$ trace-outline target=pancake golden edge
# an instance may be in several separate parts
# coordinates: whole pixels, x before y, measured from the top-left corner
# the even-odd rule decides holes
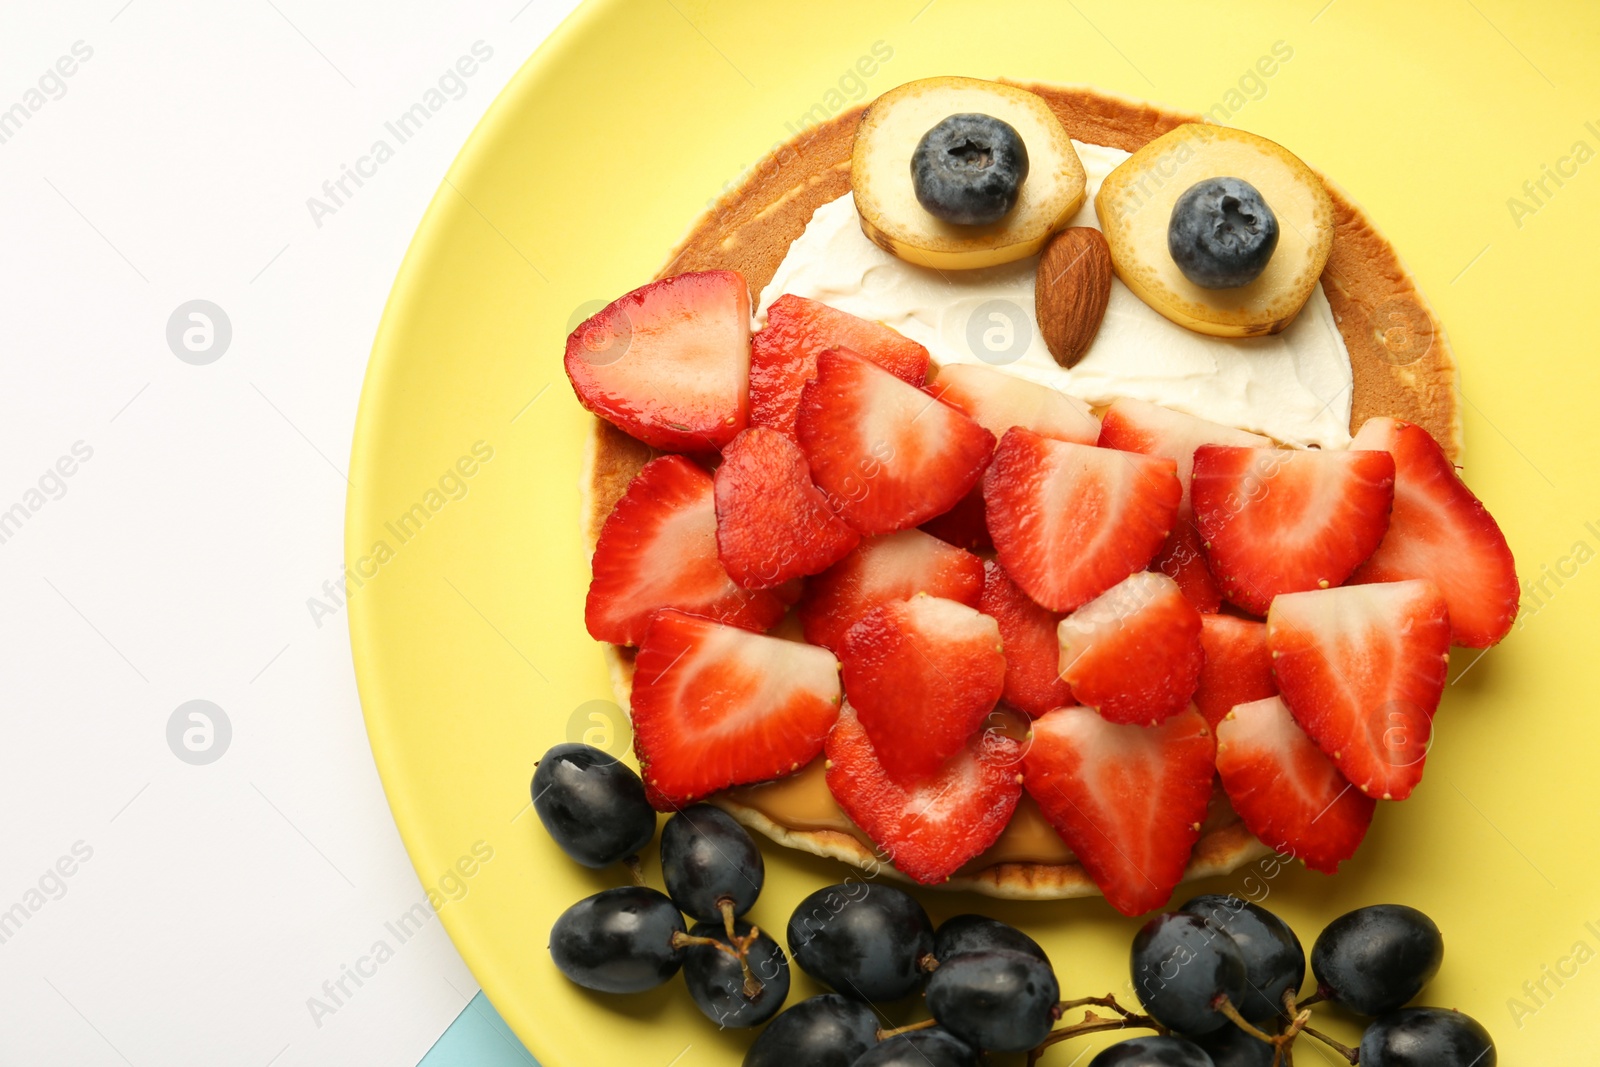
[[[1351,433],[1371,416],[1392,416],[1422,425],[1458,463],[1462,448],[1456,365],[1444,329],[1397,254],[1348,196],[1324,178],[1333,204],[1334,240],[1321,280],[1351,360],[1353,383]],[[758,297],[818,207],[850,192],[850,165],[855,132],[866,107],[857,107],[807,130],[771,153],[693,225],[656,277],[696,270],[737,270]],[[1087,87],[1008,82],[1042,96],[1073,140],[1133,151],[1181,125],[1208,121],[1201,115],[1172,110]],[[605,520],[635,474],[657,453],[600,419],[595,419],[580,483],[584,506],[584,532],[591,552]],[[1100,892],[1078,863],[986,862],[982,855],[941,886],[1010,899],[1055,899],[1096,895]],[[747,801],[754,785],[708,797],[748,826],[782,845],[900,878],[859,831],[779,825]],[[1271,852],[1245,829],[1218,795],[1186,871],[1185,880],[1224,874]],[[604,652],[617,702],[627,710],[633,677],[633,649],[606,644]]]

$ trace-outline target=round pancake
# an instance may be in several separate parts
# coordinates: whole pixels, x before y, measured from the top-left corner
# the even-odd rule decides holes
[[[1349,198],[1330,181],[1336,236],[1321,280],[1350,357],[1353,379],[1351,433],[1371,416],[1391,415],[1426,427],[1456,461],[1462,444],[1455,363],[1444,330],[1396,253]],[[861,106],[811,128],[774,151],[692,226],[657,278],[693,270],[738,270],[758,297],[817,208],[849,192],[850,157],[855,130],[866,108]],[[1043,97],[1074,140],[1133,151],[1180,124],[1207,121],[1200,115],[1172,110],[1088,88],[1017,83]],[[863,834],[838,812],[807,827],[785,825],[770,818],[760,792],[779,787],[759,785],[730,790],[710,798],[745,824],[783,845],[898,877]],[[1054,899],[1099,893],[1078,862],[994,862],[981,855],[942,886],[1015,899]],[[603,523],[637,471],[657,453],[597,418],[581,485],[585,503],[584,527],[591,551]],[[1244,828],[1219,791],[1185,876],[1189,879],[1226,873],[1271,851]],[[628,707],[633,671],[633,649],[604,646],[618,704]]]

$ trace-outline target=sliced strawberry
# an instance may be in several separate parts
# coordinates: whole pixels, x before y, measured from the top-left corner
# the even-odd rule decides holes
[[[1223,596],[1203,554],[1201,538],[1195,524],[1189,489],[1195,449],[1204,444],[1262,447],[1271,446],[1271,439],[1136,399],[1115,399],[1103,416],[1099,446],[1170,458],[1175,460],[1183,494],[1174,528],[1149,567],[1173,578],[1191,602],[1202,612],[1216,612]]]
[[[1004,701],[1035,718],[1053,709],[1075,703],[1070,687],[1061,679],[1059,670],[1060,652],[1057,631],[1062,616],[1037,605],[1007,576],[998,562],[990,561],[984,564],[985,579],[979,606],[983,613],[995,619],[999,628],[1005,660]]]
[[[683,452],[715,452],[733,438],[747,424],[750,347],[750,295],[743,277],[732,270],[681,274],[648,284],[619,298],[578,326],[566,340],[565,369],[582,406],[638,439],[661,450]]]
[[[880,323],[866,320],[807,298],[787,294],[779,296],[767,309],[767,325],[752,338],[750,377],[750,422],[794,436],[802,387],[816,376],[818,355],[831,348],[845,348],[875,363],[907,383],[920,387],[925,383],[930,363],[927,348]]]
[[[1192,483],[1193,505],[1212,569],[1227,600],[1254,614],[1264,615],[1275,595],[1341,585],[1375,549],[1386,531],[1393,498],[1395,463],[1387,452],[1292,450],[1205,445],[1196,450]]]
[[[1059,390],[984,366],[973,364],[946,364],[938,369],[928,391],[961,410],[999,439],[1012,427],[1021,427],[1044,437],[1089,445],[1096,444],[1102,428],[1088,404]]]
[[[1165,904],[1186,870],[1212,796],[1214,737],[1199,712],[1187,711],[1153,727],[1111,724],[1090,708],[1072,707],[1053,711],[1033,723],[1033,739],[1023,760],[1024,786],[1113,907],[1126,915],[1138,915]]]
[[[1216,765],[1229,800],[1249,831],[1274,851],[1296,857],[1315,870],[1334,874],[1339,863],[1351,857],[1367,832],[1377,801],[1355,790],[1294,719],[1281,697],[1274,696],[1235,706],[1215,728],[1217,742]]]
[[[870,362],[842,349],[819,354],[817,377],[803,388],[796,435],[811,465],[813,477],[840,515],[861,533],[880,534],[914,526],[949,509],[976,484],[994,448],[994,437],[965,415]]]
[[[993,548],[988,529],[980,479],[978,483],[948,511],[922,524],[920,529],[954,546],[971,551],[987,551]]]
[[[775,592],[745,590],[735,583],[718,558],[713,476],[682,456],[662,456],[644,466],[604,523],[592,561],[593,576],[586,601],[585,620],[592,637],[617,644],[638,644],[651,613],[664,607],[677,608],[747,629],[765,631],[784,615],[786,601]]]
[[[1147,565],[1169,533],[1182,495],[1174,461],[1049,439],[1016,427],[1005,434],[986,475],[983,488],[991,533],[999,559],[1009,576],[1036,602],[1053,611],[1071,611]]]
[[[1412,580],[1281,595],[1274,601],[1266,623],[1275,676],[1281,693],[1298,722],[1350,781],[1369,796],[1399,800],[1408,796],[1421,777],[1431,735],[1431,725],[1446,679],[1450,635],[1446,603],[1431,582]]]
[[[897,785],[884,770],[872,741],[851,708],[847,705],[828,737],[826,783],[841,808],[902,874],[924,885],[938,884],[991,846],[1005,829],[1021,797],[1020,767],[1022,743],[990,730],[976,734],[929,777],[910,788]]]
[[[836,565],[806,581],[806,592],[797,610],[808,642],[839,651],[845,633],[861,616],[882,603],[908,598],[920,592],[977,607],[985,579],[982,560],[918,530],[911,530],[867,539]]]
[[[668,609],[653,616],[637,655],[631,701],[635,746],[653,802],[661,811],[684,805],[726,787],[762,781],[789,774],[817,757],[839,712],[841,697],[837,660],[825,650],[799,642],[760,635]]]
[[[1460,479],[1447,456],[1424,428],[1390,417],[1367,419],[1351,444],[1351,449],[1380,449],[1391,454],[1396,464],[1395,499],[1388,531],[1374,552],[1350,579],[1355,582],[1385,582],[1416,578],[1432,580],[1448,604],[1453,641],[1463,646],[1479,648],[1495,644],[1508,633],[1518,611],[1519,585],[1511,552],[1494,518]]]
[[[919,594],[908,599],[887,602],[866,613],[847,631],[839,654],[845,690],[866,732],[872,738],[885,771],[899,784],[911,785],[931,775],[964,745],[994,708],[1003,691],[1006,665],[996,620],[956,601]]]
[[[1201,638],[1204,651],[1204,660],[1194,698],[1197,708],[1213,728],[1236,705],[1276,695],[1278,691],[1274,677],[1265,624],[1254,620],[1216,614],[1203,616]]]
[[[734,581],[747,589],[770,588],[797,577],[817,573],[837,562],[857,545],[861,536],[833,512],[820,490],[812,483],[808,464],[798,446],[787,436],[766,427],[752,426],[728,444],[715,475],[718,556]]]
[[[1202,617],[1171,579],[1157,572],[1140,570],[1066,616],[1058,627],[1060,674],[1081,704],[1097,709],[1109,722],[1154,724],[1188,709],[1205,659],[1201,641]]]

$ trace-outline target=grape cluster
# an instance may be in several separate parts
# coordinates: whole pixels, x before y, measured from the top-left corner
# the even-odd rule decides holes
[[[821,888],[800,902],[787,922],[786,943],[800,969],[833,990],[782,1010],[790,988],[789,956],[773,937],[745,920],[765,883],[762,855],[747,831],[725,811],[703,803],[675,812],[662,828],[660,850],[666,893],[640,884],[603,890],[569,907],[555,922],[548,945],[554,965],[573,983],[607,993],[637,993],[660,986],[680,973],[697,1007],[720,1027],[745,1028],[769,1022],[745,1055],[744,1067],[977,1067],[988,1053],[1029,1053],[1029,1065],[1058,1041],[1097,1032],[1143,1028],[1156,1032],[1111,1044],[1088,1067],[1278,1067],[1301,1035],[1316,1039],[1361,1067],[1495,1067],[1495,1044],[1482,1026],[1459,1011],[1408,1006],[1440,968],[1444,945],[1438,927],[1418,910],[1399,905],[1368,906],[1336,918],[1319,935],[1309,956],[1316,992],[1300,999],[1309,959],[1294,931],[1269,910],[1233,897],[1207,894],[1149,920],[1134,936],[1130,959],[1132,986],[1146,1014],[1130,1012],[1109,995],[1063,1000],[1055,972],[1042,946],[1016,927],[979,914],[957,915],[936,928],[918,900],[894,886],[856,881]],[[532,785],[534,806],[552,838],[576,861],[592,868],[625,862],[642,884],[637,856],[653,836],[656,817],[636,773],[598,749],[569,743],[552,749],[539,763]],[[1347,1047],[1309,1026],[1309,1004],[1327,1000],[1370,1019],[1357,1049]],[[930,1019],[886,1032],[878,1007],[922,992]],[[1082,1021],[1056,1026],[1068,1010],[1086,1009]]]

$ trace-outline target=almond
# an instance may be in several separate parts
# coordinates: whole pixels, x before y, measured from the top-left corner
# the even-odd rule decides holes
[[[1072,227],[1059,232],[1046,246],[1040,258],[1036,281],[1036,315],[1040,331],[1052,355],[1061,366],[1069,368],[1076,364],[1090,346],[1099,329],[1107,308],[1113,275],[1113,267],[1109,247],[1103,233],[1092,227]]]

